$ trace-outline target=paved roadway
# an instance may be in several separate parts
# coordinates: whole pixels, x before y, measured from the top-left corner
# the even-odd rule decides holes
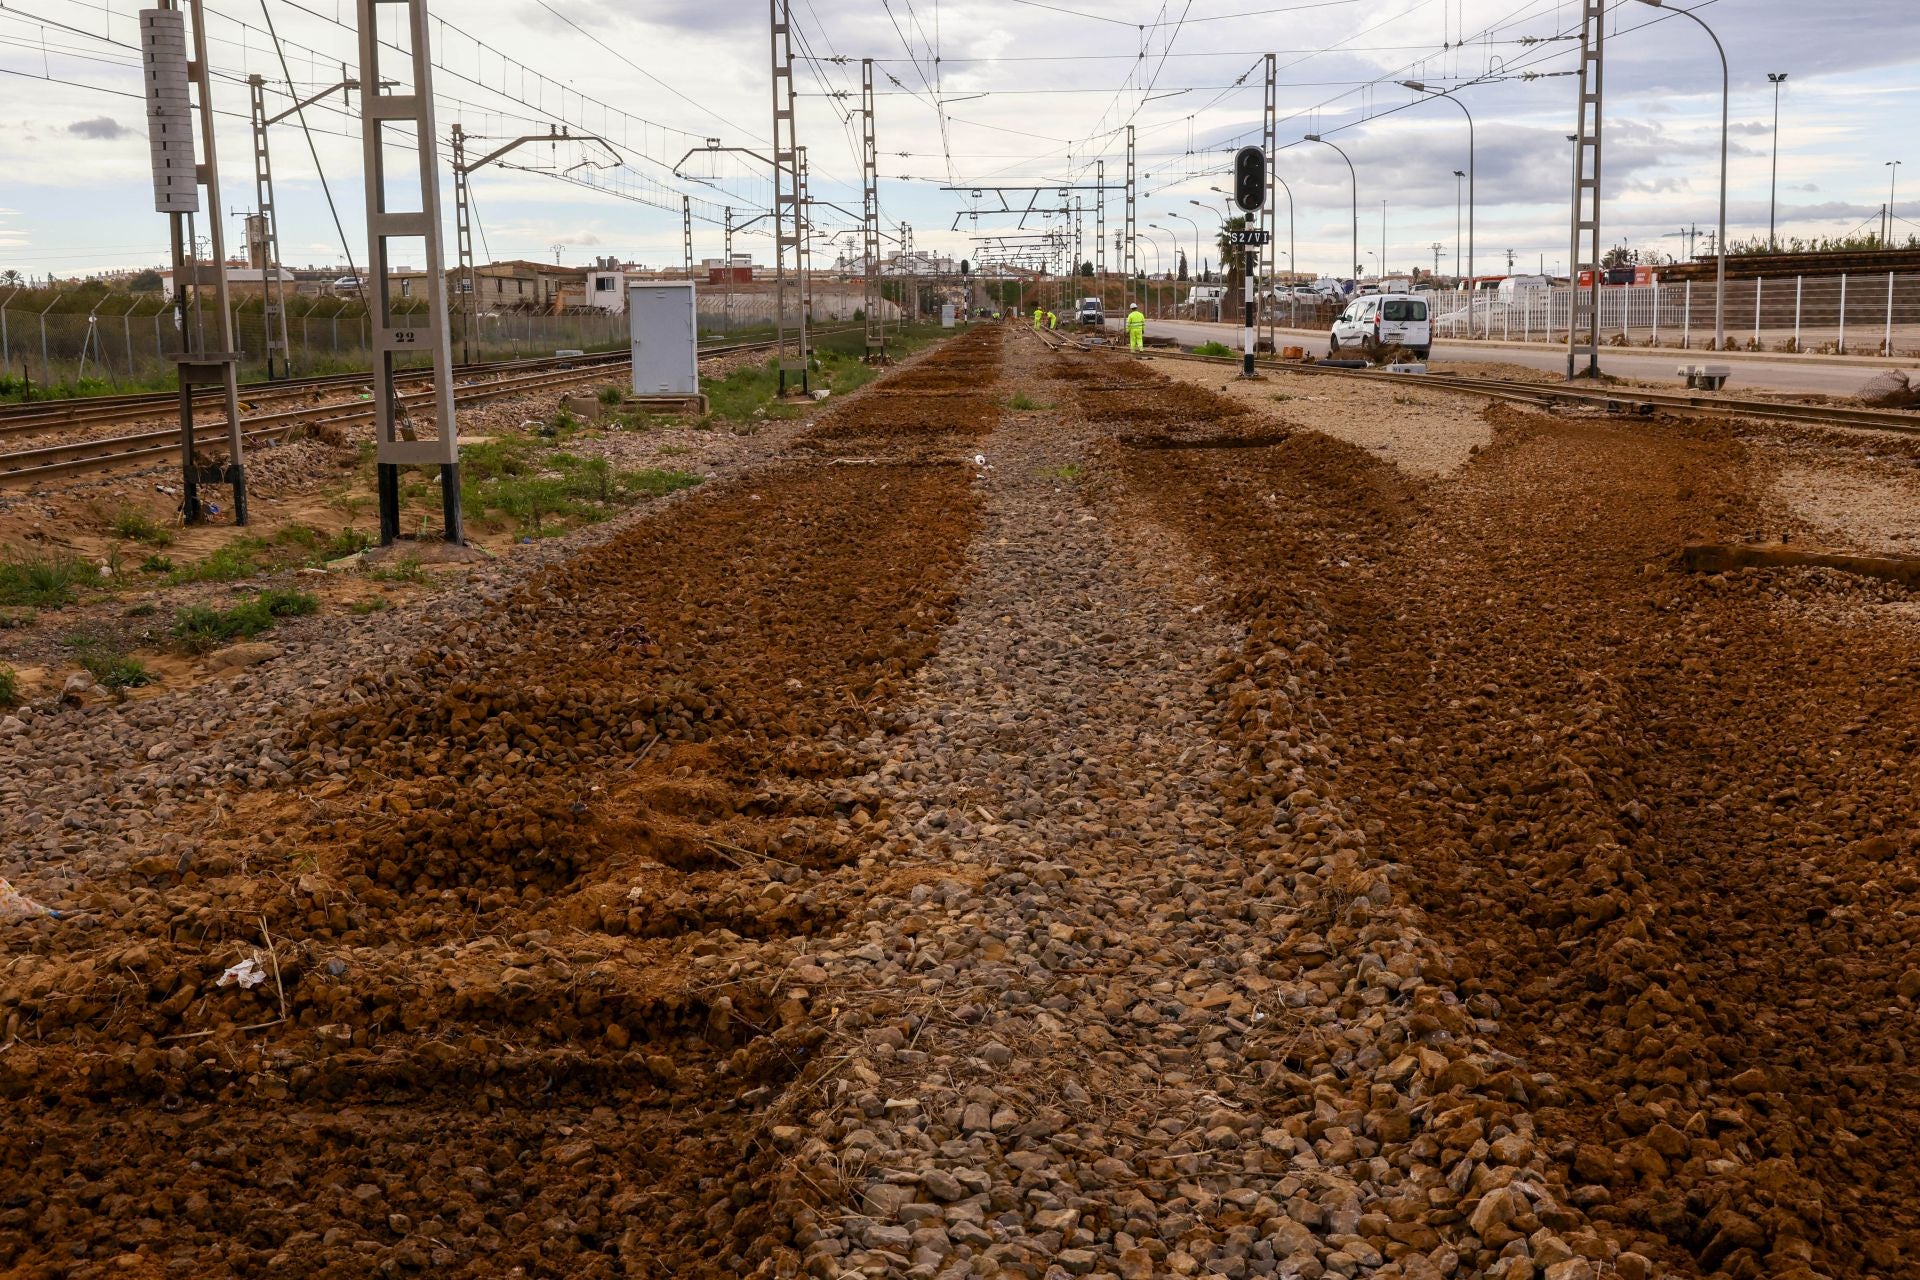
[[[1784,356],[1776,360],[1742,358],[1724,361],[1732,368],[1727,393],[1772,392],[1850,396],[1893,364],[1873,367]],[[1683,363],[1713,361],[1712,353],[1670,351],[1654,352],[1601,349],[1601,370],[1616,376],[1680,390],[1684,388],[1674,372]],[[1467,344],[1442,341],[1434,346],[1433,362],[1464,361],[1499,362],[1564,373],[1565,348]],[[1215,340],[1239,350],[1241,327],[1207,322],[1147,320],[1147,334],[1168,337],[1189,345]],[[1293,342],[1318,355],[1326,352],[1327,334],[1281,330],[1281,346]]]

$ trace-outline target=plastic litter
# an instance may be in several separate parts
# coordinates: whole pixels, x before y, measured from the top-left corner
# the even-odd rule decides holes
[[[34,900],[15,889],[4,878],[0,878],[0,922],[11,923],[42,917],[59,919],[61,913]]]
[[[257,956],[250,956],[223,971],[216,985],[222,987],[237,984],[244,989],[250,989],[264,983],[268,975],[265,969],[260,965]]]

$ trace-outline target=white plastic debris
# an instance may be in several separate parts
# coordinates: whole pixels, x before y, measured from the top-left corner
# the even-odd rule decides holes
[[[975,465],[981,467],[987,466],[987,460],[984,454],[976,454],[974,460]]]
[[[59,918],[59,913],[28,897],[12,887],[4,878],[0,878],[0,922],[16,922],[44,916]]]
[[[245,990],[261,985],[267,978],[267,972],[259,963],[257,956],[250,956],[223,971],[216,985],[222,987],[237,984]]]

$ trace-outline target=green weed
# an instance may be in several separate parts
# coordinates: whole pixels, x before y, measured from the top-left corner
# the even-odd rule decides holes
[[[73,601],[77,586],[95,579],[96,575],[87,564],[72,555],[54,554],[50,555],[13,555],[0,560],[0,605],[26,605],[43,608],[61,608]]]
[[[159,574],[168,574],[174,571],[175,565],[172,559],[164,555],[155,554],[149,556],[141,563],[140,568],[143,572]]]
[[[32,626],[36,616],[31,612],[22,612],[0,611],[0,631],[22,629]]]
[[[1042,474],[1047,477],[1069,483],[1073,483],[1080,479],[1084,472],[1082,465],[1077,463],[1070,463],[1044,470]]]
[[[697,486],[703,481],[703,477],[695,474],[676,470],[645,469],[620,473],[619,484],[627,491],[651,497],[664,496],[673,492]]]
[[[22,698],[20,682],[17,672],[10,666],[0,665],[0,708],[11,708],[20,705]]]
[[[170,531],[145,514],[131,509],[123,509],[115,513],[109,523],[109,530],[117,537],[140,542],[153,547],[164,547],[170,545],[173,539]]]
[[[598,393],[598,401],[604,406],[611,408],[621,404],[626,394],[623,388],[615,385],[610,385],[602,388]]]
[[[157,607],[152,601],[140,603],[130,607],[124,611],[123,616],[133,618],[152,616],[157,612]]]
[[[185,651],[196,654],[204,653],[232,641],[251,638],[273,628],[280,618],[308,615],[318,611],[319,601],[312,594],[277,588],[253,596],[226,610],[202,606],[190,606],[180,611],[171,632]]]
[[[153,682],[154,676],[139,660],[117,650],[90,648],[81,651],[78,655],[79,663],[93,678],[98,685],[118,694],[127,689],[145,686]]]
[[[428,584],[431,579],[417,556],[407,556],[393,562],[374,565],[366,569],[366,576],[372,581],[393,583]]]
[[[355,616],[366,616],[371,614],[388,610],[391,606],[391,602],[384,596],[378,596],[353,602],[348,607],[348,612]]]
[[[1035,400],[1024,392],[1018,392],[1013,395],[1009,402],[1011,409],[1023,411],[1045,409],[1047,406]]]
[[[1192,350],[1193,354],[1205,356],[1230,356],[1234,354],[1231,348],[1218,341],[1211,341],[1195,346]]]

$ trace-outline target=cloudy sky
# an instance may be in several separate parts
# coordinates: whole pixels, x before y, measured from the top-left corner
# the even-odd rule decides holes
[[[1136,131],[1142,266],[1210,237],[1230,148],[1259,138],[1264,54],[1277,55],[1278,172],[1293,190],[1295,255],[1301,270],[1337,270],[1351,238],[1349,172],[1331,148],[1300,140],[1315,131],[1343,146],[1357,169],[1360,258],[1395,269],[1453,263],[1458,169],[1469,167],[1465,117],[1446,102],[1417,103],[1399,79],[1455,88],[1475,116],[1478,269],[1564,267],[1575,84],[1579,0],[794,0],[800,140],[809,148],[820,235],[846,234],[859,223],[859,59],[874,58],[883,220],[912,225],[915,246],[978,256],[974,234],[1015,233],[1014,219],[991,216],[1001,186],[1092,185],[1100,161],[1111,185],[1124,180],[1125,126]],[[767,6],[758,0],[444,0],[431,6],[440,131],[458,122],[480,152],[556,124],[609,142],[525,145],[473,177],[483,258],[680,260],[680,196],[693,198],[695,257],[718,255],[725,208],[744,226],[735,247],[768,258],[765,168],[750,154],[682,156],[709,140],[762,153],[771,137]],[[1894,212],[1920,233],[1920,154],[1910,149],[1920,92],[1920,5],[1908,0],[1709,0],[1696,11],[1725,41],[1732,81],[1729,226],[1736,240],[1767,231],[1774,71],[1790,75],[1780,98],[1778,216],[1781,236],[1840,235],[1878,220],[1895,159],[1911,164]],[[166,220],[152,210],[133,3],[123,0],[0,0],[0,267],[38,276],[162,262]],[[1716,214],[1720,74],[1712,43],[1695,22],[1622,0],[1609,14],[1604,224],[1607,242],[1677,254],[1684,225],[1710,230]],[[207,0],[226,208],[253,207],[247,75],[266,77],[270,112],[286,109],[288,75],[303,96],[319,92],[356,64],[350,0]],[[286,261],[338,264],[344,253],[319,177],[325,173],[354,260],[364,261],[359,120],[338,93],[270,130]],[[1086,258],[1093,258],[1094,192],[1083,191]],[[1106,206],[1109,241],[1121,222],[1117,191]],[[1044,233],[1062,221],[1046,215],[1027,222]]]

